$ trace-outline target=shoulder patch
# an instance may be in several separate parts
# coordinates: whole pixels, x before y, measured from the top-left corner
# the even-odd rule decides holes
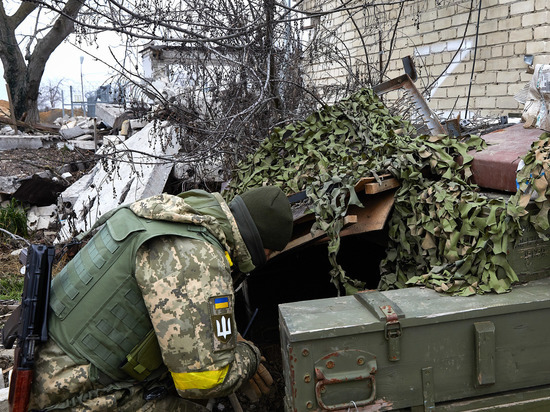
[[[215,352],[234,348],[236,344],[236,337],[237,333],[236,328],[233,311],[233,297],[230,295],[223,295],[209,298],[209,303],[213,335],[213,347]]]

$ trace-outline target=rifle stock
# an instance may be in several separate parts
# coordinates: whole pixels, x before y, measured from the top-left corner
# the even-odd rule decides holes
[[[30,400],[30,389],[33,377],[33,369],[23,369],[15,366],[13,370],[10,383],[8,400],[9,406],[9,412],[26,412],[28,404]],[[19,347],[15,351],[15,358],[17,361],[19,354]]]
[[[9,319],[7,323],[11,323],[6,337],[6,326],[3,331],[3,341],[6,348],[11,348],[15,340],[17,340],[17,346],[14,354],[15,358],[15,363],[11,378],[8,400],[11,412],[26,412],[30,398],[30,394],[34,368],[36,347],[41,343],[47,341],[47,322],[51,277],[51,273],[55,251],[54,247],[49,247],[42,245],[30,245],[28,251],[21,307],[11,315],[17,319]]]

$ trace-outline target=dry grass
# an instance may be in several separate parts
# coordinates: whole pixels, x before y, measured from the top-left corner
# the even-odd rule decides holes
[[[10,115],[9,106],[9,102],[4,100],[0,100],[0,116],[8,116]]]

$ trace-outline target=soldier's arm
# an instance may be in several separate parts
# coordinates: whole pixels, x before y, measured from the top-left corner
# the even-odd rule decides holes
[[[164,361],[171,373],[180,396],[188,398],[206,398],[226,395],[236,390],[256,372],[260,358],[259,350],[248,342],[237,342],[237,332],[234,317],[234,299],[229,264],[223,252],[207,242],[168,236],[164,236],[150,241],[139,249],[136,264],[136,278],[141,289],[161,350]]]

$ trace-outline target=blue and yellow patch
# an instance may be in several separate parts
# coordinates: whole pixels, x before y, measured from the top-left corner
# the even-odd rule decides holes
[[[229,306],[229,298],[227,297],[219,297],[214,299],[214,309],[221,309],[228,308]]]
[[[236,327],[233,315],[233,300],[231,295],[223,295],[219,296],[214,296],[209,298],[213,344],[214,352],[234,348],[236,344]]]

